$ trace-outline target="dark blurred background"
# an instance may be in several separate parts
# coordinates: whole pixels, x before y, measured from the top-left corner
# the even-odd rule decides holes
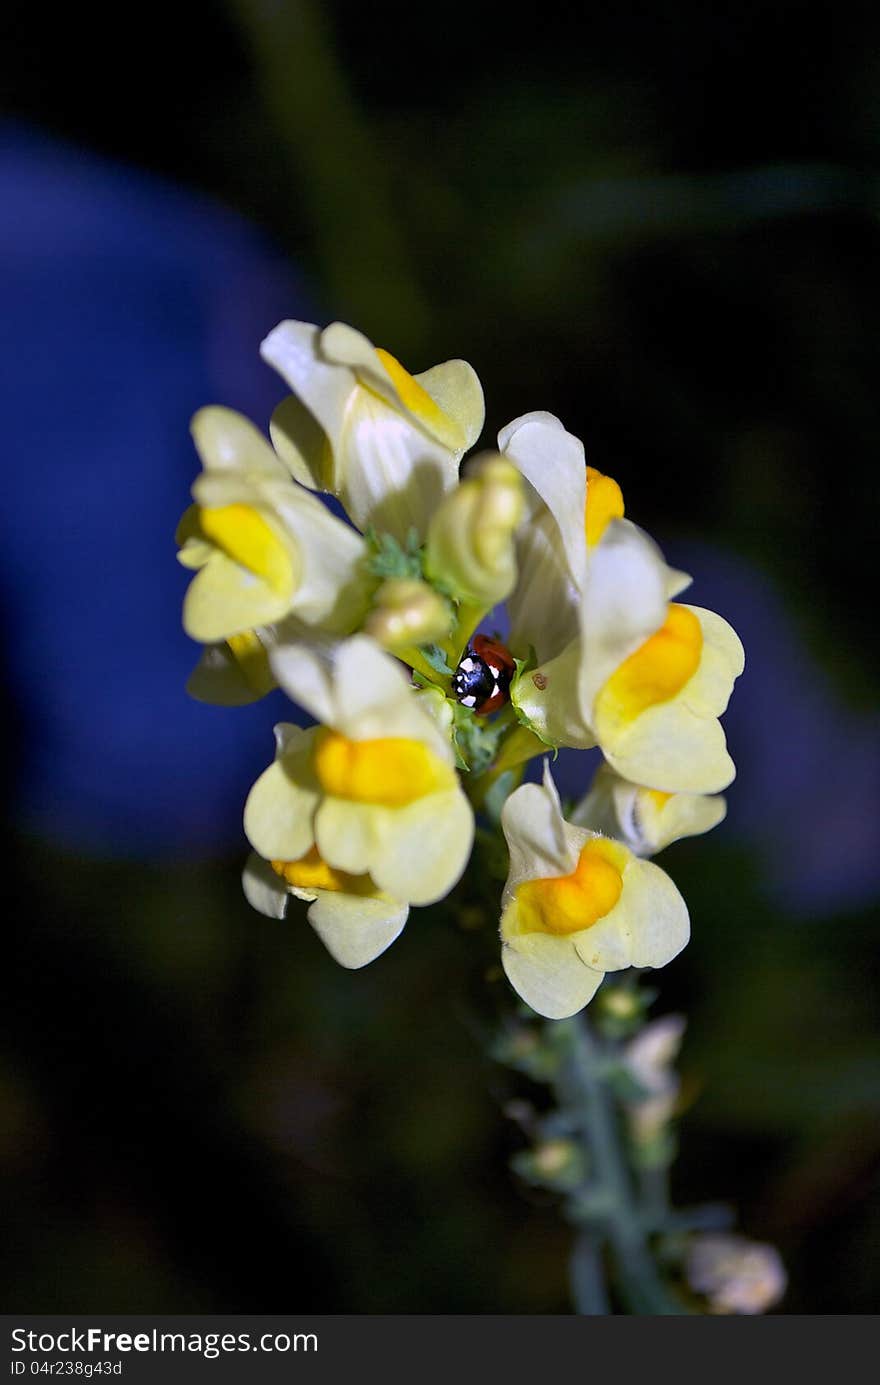
[[[514,415],[549,408],[586,442],[590,462],[621,481],[629,511],[695,579],[689,599],[720,611],[741,633],[749,661],[725,723],[738,769],[727,822],[709,838],[676,845],[661,858],[691,906],[693,941],[661,977],[657,1009],[687,1012],[677,1198],[731,1201],[744,1233],[779,1245],[791,1278],[780,1312],[853,1314],[877,1310],[880,1249],[880,1088],[876,929],[880,874],[880,714],[876,703],[877,325],[880,306],[880,11],[844,0],[830,11],[795,4],[544,7],[526,26],[500,7],[206,0],[100,15],[9,2],[0,21],[0,221],[6,497],[0,509],[6,898],[0,1074],[0,1293],[6,1311],[566,1312],[566,1235],[549,1200],[518,1187],[506,1164],[520,1137],[498,1112],[515,1084],[486,1060],[471,996],[474,943],[441,912],[415,911],[396,946],[363,973],[337,969],[297,912],[283,926],[250,912],[239,894],[243,794],[270,758],[279,696],[246,711],[198,707],[182,691],[196,652],[178,627],[186,574],[175,566],[172,534],[197,466],[186,428],[197,406],[222,401],[265,423],[284,387],[258,359],[258,341],[283,316],[350,320],[416,370],[460,354],[477,368],[488,398],[485,444]],[[579,759],[562,757],[558,773],[569,794],[585,787]]]

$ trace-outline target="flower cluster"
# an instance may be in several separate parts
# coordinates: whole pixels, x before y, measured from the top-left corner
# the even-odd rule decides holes
[[[651,537],[625,517],[620,485],[586,464],[583,445],[550,413],[527,413],[500,430],[496,448],[465,458],[484,428],[484,401],[477,374],[464,360],[447,361],[416,376],[349,326],[286,322],[271,331],[260,351],[293,391],[273,413],[267,439],[242,416],[221,406],[201,409],[191,425],[202,467],[177,533],[180,561],[195,572],[184,601],[184,628],[204,649],[188,686],[196,698],[230,704],[251,702],[278,685],[317,721],[315,726],[278,725],[276,755],[248,796],[243,824],[253,850],[243,876],[246,896],[263,913],[281,918],[291,896],[308,904],[308,919],[332,955],[345,967],[362,967],[388,947],[404,926],[410,908],[438,901],[457,884],[470,858],[477,814],[500,824],[510,861],[499,909],[503,969],[518,994],[540,1015],[563,1019],[586,1005],[610,970],[665,965],[689,939],[688,909],[668,875],[648,858],[678,838],[706,831],[725,816],[722,791],[735,775],[719,720],[744,661],[739,638],[720,616],[678,600],[691,579],[669,567]],[[566,815],[546,762],[541,782],[520,783],[529,761],[562,747],[600,748],[605,761],[579,804]],[[505,602],[511,630],[505,641],[482,625]],[[336,496],[351,522],[336,517],[317,494]]]

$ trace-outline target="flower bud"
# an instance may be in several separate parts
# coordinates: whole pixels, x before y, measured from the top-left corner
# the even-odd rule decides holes
[[[722,1234],[693,1236],[687,1255],[686,1274],[690,1288],[708,1298],[710,1311],[717,1314],[760,1314],[779,1300],[785,1291],[787,1278],[780,1256],[774,1247],[749,1241],[742,1236]]]
[[[400,651],[410,646],[434,642],[449,633],[451,614],[448,603],[426,583],[414,578],[394,578],[384,582],[375,594],[373,607],[364,624],[364,631],[390,652]]]
[[[514,1155],[511,1164],[515,1172],[529,1184],[559,1191],[571,1191],[583,1181],[586,1170],[582,1152],[573,1140],[565,1138],[554,1138],[542,1141],[533,1148]]]
[[[429,577],[444,584],[462,602],[487,609],[508,597],[517,579],[513,536],[523,514],[524,504],[521,478],[516,469],[497,453],[484,453],[470,464],[458,487],[446,496],[430,522],[425,553],[425,570]]]

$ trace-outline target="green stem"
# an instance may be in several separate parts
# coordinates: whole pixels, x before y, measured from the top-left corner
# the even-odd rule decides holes
[[[600,1232],[610,1248],[621,1297],[631,1313],[665,1315],[683,1313],[681,1305],[668,1293],[658,1273],[647,1244],[643,1221],[624,1157],[611,1093],[605,1078],[607,1059],[583,1015],[568,1021],[570,1043],[555,1083],[560,1106],[568,1108],[584,1142],[590,1165],[590,1178],[584,1190],[586,1204],[591,1203],[597,1210],[589,1215],[593,1234]]]
[[[608,1315],[610,1311],[604,1274],[602,1237],[585,1227],[577,1234],[570,1261],[570,1279],[573,1298],[578,1315]]]
[[[669,1170],[667,1164],[657,1164],[643,1167],[639,1170],[639,1190],[643,1224],[648,1230],[655,1230],[666,1225],[670,1211],[669,1192]]]

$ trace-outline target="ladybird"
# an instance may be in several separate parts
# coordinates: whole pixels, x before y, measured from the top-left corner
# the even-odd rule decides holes
[[[471,642],[452,679],[452,688],[457,699],[463,706],[473,709],[476,715],[487,715],[499,709],[508,701],[510,681],[515,671],[515,662],[512,655],[502,643],[487,636],[477,634]]]

